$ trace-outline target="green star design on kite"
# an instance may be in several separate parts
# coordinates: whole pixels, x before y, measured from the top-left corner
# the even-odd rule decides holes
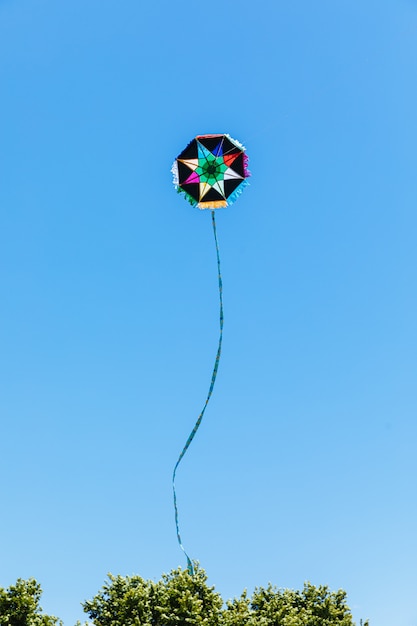
[[[199,146],[199,152],[198,165],[195,170],[195,173],[199,176],[200,184],[200,198],[204,197],[211,187],[213,188],[223,196],[224,194],[224,173],[228,170],[228,166],[224,162],[223,156],[216,156],[204,148]]]

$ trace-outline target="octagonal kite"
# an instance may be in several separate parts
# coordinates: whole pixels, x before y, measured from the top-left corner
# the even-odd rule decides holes
[[[237,198],[247,184],[247,179],[250,174],[248,170],[248,159],[245,153],[245,148],[237,141],[226,134],[199,135],[193,139],[177,158],[173,165],[174,183],[179,193],[183,193],[189,202],[201,209],[215,209],[228,206]]]

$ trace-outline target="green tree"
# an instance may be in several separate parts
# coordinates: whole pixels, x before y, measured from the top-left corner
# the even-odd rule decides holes
[[[156,582],[136,576],[126,577],[109,575],[108,580],[93,599],[84,603],[83,607],[95,626],[354,626],[351,614],[346,602],[346,593],[341,590],[332,593],[327,586],[316,587],[306,582],[302,591],[278,589],[270,584],[265,588],[257,587],[250,598],[245,590],[239,598],[228,601],[223,609],[222,597],[208,584],[206,572],[196,564],[194,574],[180,568],[163,575],[160,581]],[[7,589],[0,588],[0,626],[62,626],[62,622],[56,617],[43,614],[39,604],[42,591],[40,585],[33,579],[26,580],[18,579],[16,583]],[[369,626],[368,621],[362,626]],[[82,626],[78,621],[76,626]]]
[[[332,593],[327,586],[316,587],[307,582],[302,591],[278,589],[269,584],[267,588],[258,587],[250,598],[245,590],[240,597],[227,602],[225,609],[220,595],[207,585],[207,577],[203,569],[196,566],[195,573],[191,576],[187,570],[177,569],[168,574],[164,574],[159,582],[146,581],[138,576],[129,577],[111,576],[100,592],[90,601],[84,602],[84,609],[96,626],[353,626],[352,617],[346,602],[346,593],[341,590]]]
[[[191,626],[220,626],[222,599],[207,583],[207,577],[204,571],[196,565],[194,575],[190,575],[187,570],[177,569],[168,574],[164,574],[159,582],[147,581],[138,576],[126,577],[109,575],[109,580],[93,599],[83,604],[84,610],[96,626],[178,626],[184,624]]]
[[[39,603],[42,592],[40,584],[33,579],[24,580],[18,579],[15,585],[10,586],[8,589],[0,588],[0,622],[1,626],[51,626],[62,625],[62,622],[56,617],[43,614]]]
[[[316,587],[309,583],[305,583],[303,590],[299,591],[278,589],[269,584],[267,588],[256,588],[251,600],[251,611],[256,614],[256,622],[268,626],[353,626],[352,616],[346,602],[346,593],[341,590],[332,593],[327,586]]]
[[[190,575],[188,570],[177,569],[168,574],[164,574],[161,581],[163,592],[160,599],[160,626],[176,626],[184,624],[192,626],[221,626],[221,610],[223,603],[221,596],[211,587],[207,586],[207,576],[204,570],[196,564],[194,574]]]
[[[145,580],[139,576],[124,577],[108,574],[108,580],[97,595],[91,600],[84,603],[82,607],[96,626],[115,626],[119,624],[125,626],[158,626],[158,611],[160,592],[160,584]]]

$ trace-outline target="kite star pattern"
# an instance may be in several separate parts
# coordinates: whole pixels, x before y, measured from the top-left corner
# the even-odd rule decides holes
[[[172,169],[174,176],[174,183],[179,193],[183,193],[191,204],[201,209],[214,209],[228,206],[237,198],[247,184],[247,179],[250,175],[247,167],[248,159],[245,153],[245,148],[237,141],[226,134],[212,134],[196,136],[181,153],[174,162]]]

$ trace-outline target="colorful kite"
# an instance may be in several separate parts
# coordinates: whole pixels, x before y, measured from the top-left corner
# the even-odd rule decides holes
[[[246,179],[250,176],[247,166],[248,162],[244,147],[238,142],[226,134],[212,134],[210,135],[200,135],[194,138],[175,160],[172,169],[174,177],[174,184],[178,193],[183,193],[190,204],[201,209],[211,209],[213,230],[216,248],[220,307],[220,332],[217,352],[208,394],[202,410],[187,440],[175,465],[172,478],[176,529],[178,542],[187,559],[189,573],[193,574],[193,564],[182,544],[179,527],[179,520],[175,485],[176,471],[194,437],[200,425],[213,390],[217,374],[221,351],[223,328],[223,313],[222,284],[219,249],[217,238],[215,216],[215,209],[226,207],[234,202],[248,183]]]
[[[172,170],[174,177],[174,183],[179,193],[183,193],[192,205],[202,209],[215,209],[228,206],[236,199],[246,185],[249,174],[247,167],[248,160],[243,146],[229,135],[200,135],[192,140],[175,161]]]

